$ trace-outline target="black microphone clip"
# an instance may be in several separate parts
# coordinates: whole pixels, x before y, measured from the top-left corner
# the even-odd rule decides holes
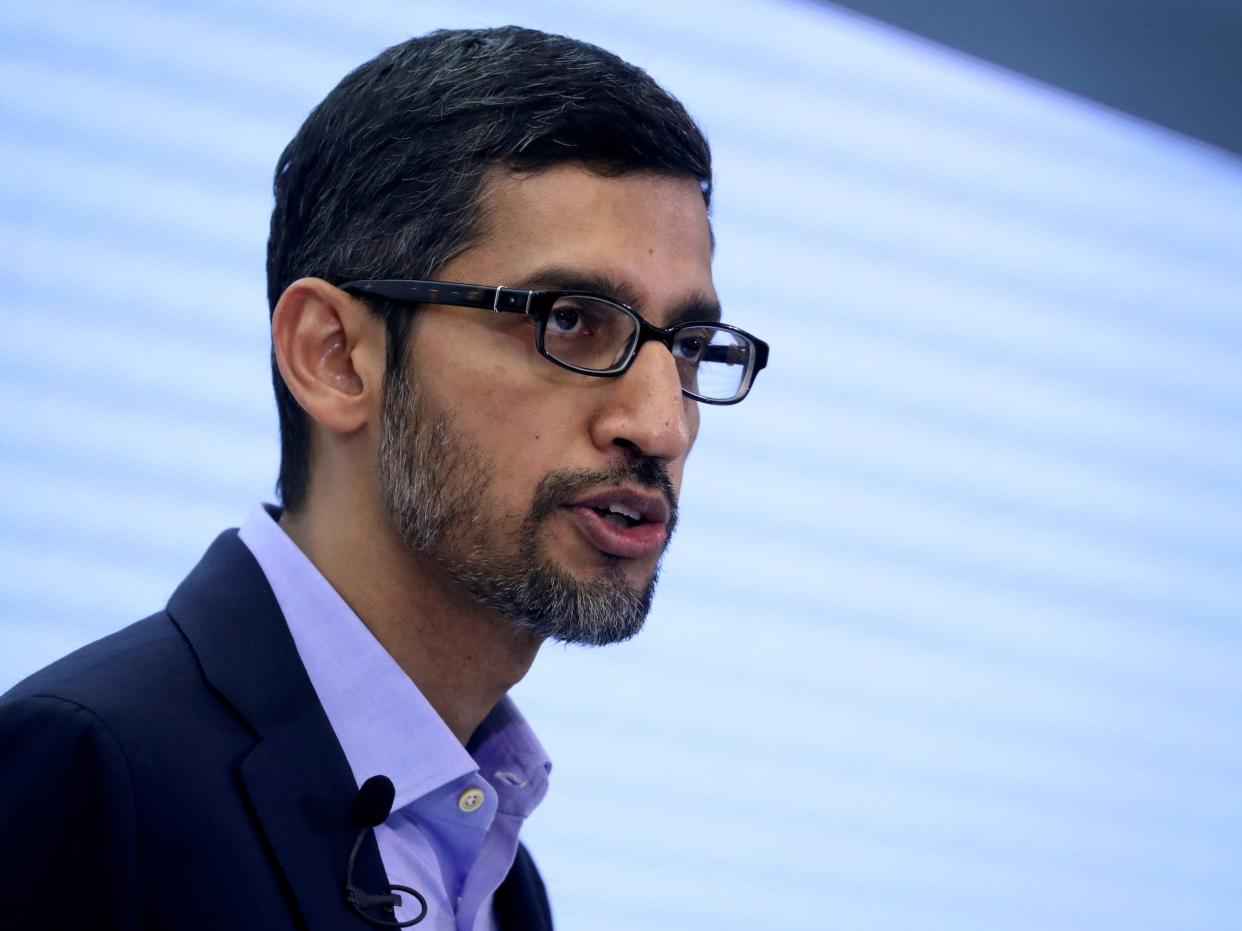
[[[361,827],[349,857],[345,889],[346,899],[359,915],[372,924],[388,927],[406,927],[419,923],[426,917],[428,910],[426,899],[410,886],[392,885],[391,890],[400,890],[413,896],[421,906],[421,911],[415,918],[402,922],[395,920],[395,908],[401,904],[401,897],[393,892],[386,894],[369,893],[353,885],[352,878],[356,858],[367,831],[383,823],[389,816],[395,795],[393,782],[386,776],[376,775],[365,780],[354,803],[354,820]],[[392,918],[378,918],[368,914],[363,910],[378,907]]]

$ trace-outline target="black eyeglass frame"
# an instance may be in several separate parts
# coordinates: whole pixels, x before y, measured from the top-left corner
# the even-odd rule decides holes
[[[665,329],[650,323],[631,307],[606,295],[580,290],[530,290],[429,280],[391,279],[349,280],[338,287],[347,293],[378,296],[405,303],[450,305],[529,315],[536,319],[536,348],[545,359],[565,369],[594,377],[616,377],[627,371],[645,343],[652,340],[660,342],[672,353],[676,334],[685,329],[708,326],[736,334],[753,346],[753,362],[736,396],[726,399],[703,397],[682,386],[683,394],[695,400],[716,405],[734,405],[746,397],[758,373],[768,362],[769,347],[766,342],[735,326],[712,321],[686,321]],[[638,324],[638,336],[629,354],[624,360],[608,370],[585,369],[556,358],[545,349],[544,340],[548,317],[556,301],[566,297],[588,298],[609,304],[635,319]],[[733,348],[708,346],[708,350]]]

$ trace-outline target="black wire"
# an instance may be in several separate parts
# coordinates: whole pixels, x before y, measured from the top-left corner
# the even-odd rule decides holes
[[[423,895],[411,887],[403,885],[390,885],[390,893],[383,895],[368,893],[354,886],[352,882],[352,875],[356,858],[368,828],[364,827],[359,833],[351,851],[347,867],[346,898],[355,911],[368,922],[379,926],[404,928],[421,922],[428,914],[428,905]],[[395,906],[401,904],[401,897],[393,894],[391,890],[399,890],[408,893],[418,901],[422,909],[415,918],[403,921],[395,921]],[[394,916],[393,920],[373,917],[363,909],[379,906]]]

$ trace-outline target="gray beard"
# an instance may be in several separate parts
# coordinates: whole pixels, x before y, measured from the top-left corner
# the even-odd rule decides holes
[[[488,505],[495,464],[453,432],[451,418],[433,409],[408,373],[389,374],[385,381],[377,473],[387,513],[407,547],[430,558],[475,601],[521,629],[557,641],[594,646],[626,641],[640,631],[649,612],[659,572],[658,565],[642,592],[630,586],[619,560],[610,561],[603,577],[581,582],[547,558],[544,537],[545,522],[578,491],[627,481],[662,491],[671,506],[670,539],[676,523],[676,505],[671,482],[663,466],[650,458],[601,472],[557,472],[546,475],[537,488],[528,513],[519,520]]]

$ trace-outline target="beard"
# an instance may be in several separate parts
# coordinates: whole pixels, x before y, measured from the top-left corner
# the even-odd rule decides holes
[[[385,381],[377,472],[385,509],[407,548],[430,559],[471,598],[520,629],[562,642],[596,646],[625,641],[639,632],[649,612],[659,574],[659,562],[641,591],[628,582],[621,559],[606,555],[602,576],[583,581],[549,559],[546,542],[546,522],[576,495],[589,489],[628,482],[661,492],[670,506],[669,540],[677,521],[676,498],[668,472],[660,461],[643,456],[603,471],[556,471],[545,476],[537,486],[526,514],[502,513],[490,497],[497,464],[453,431],[452,418],[432,405],[407,372],[390,373]]]

